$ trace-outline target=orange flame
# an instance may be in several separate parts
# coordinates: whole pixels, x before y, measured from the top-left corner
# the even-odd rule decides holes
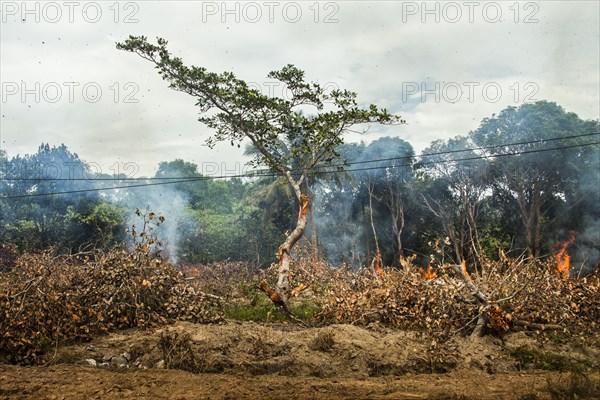
[[[560,243],[558,246],[560,246],[560,249],[556,255],[557,265],[557,269],[558,273],[562,275],[564,279],[569,279],[570,265],[570,256],[567,252],[567,247],[574,242],[575,238],[574,233],[570,232],[568,241]]]
[[[303,194],[300,198],[301,202],[301,216],[304,217],[306,216],[309,210],[309,197]]]
[[[463,259],[462,263],[461,264],[461,268],[464,275],[472,282],[472,279],[469,274],[466,267],[466,260]]]
[[[424,278],[427,280],[435,279],[437,276],[436,272],[432,270],[432,268],[430,264],[428,264],[427,269],[427,270],[422,269],[424,268],[420,268],[420,271]]]
[[[377,248],[375,257],[372,263],[372,267],[375,273],[380,276],[383,275],[383,272],[381,254],[379,248],[378,250]]]

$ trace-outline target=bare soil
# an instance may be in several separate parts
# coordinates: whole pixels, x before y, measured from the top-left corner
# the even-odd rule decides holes
[[[365,328],[349,325],[334,325],[316,328],[306,328],[290,324],[272,324],[230,321],[219,325],[199,325],[181,322],[156,330],[131,330],[96,338],[91,342],[57,348],[48,355],[48,366],[26,367],[0,365],[0,399],[240,399],[244,398],[297,399],[551,399],[551,388],[569,389],[569,373],[535,369],[536,365],[519,365],[506,349],[522,346],[541,347],[532,334],[520,333],[507,335],[503,340],[489,337],[475,339],[457,338],[445,343],[411,332],[389,330],[376,325]],[[593,366],[586,372],[587,398],[600,398],[590,387],[599,388],[600,376],[596,363],[600,358],[599,350],[554,343],[542,346],[541,351],[551,351],[573,362]]]

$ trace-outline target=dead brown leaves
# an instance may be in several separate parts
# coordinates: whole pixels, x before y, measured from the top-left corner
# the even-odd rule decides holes
[[[488,295],[491,302],[490,307],[482,307],[473,297],[463,281],[456,276],[452,270],[444,268],[434,269],[435,277],[427,279],[413,267],[402,270],[387,269],[384,279],[374,277],[369,269],[355,270],[331,269],[322,264],[311,262],[307,259],[296,260],[296,283],[305,282],[311,287],[307,291],[311,300],[319,304],[321,311],[316,318],[322,323],[347,323],[365,325],[376,322],[392,328],[413,330],[443,335],[468,334],[474,329],[481,313],[485,313],[486,324],[483,333],[500,335],[507,331],[560,324],[565,328],[563,333],[583,337],[590,333],[599,331],[600,305],[600,277],[598,272],[583,279],[573,279],[566,282],[555,273],[555,268],[551,263],[508,261],[485,261],[482,268],[468,272],[469,280]],[[517,321],[528,321],[533,324],[516,324]]]
[[[56,257],[49,253],[20,256],[11,270],[0,272],[0,360],[24,364],[37,363],[60,343],[76,340],[86,340],[98,333],[126,328],[154,326],[176,320],[207,322],[218,320],[224,304],[248,304],[248,298],[256,295],[259,282],[276,276],[277,264],[266,270],[239,263],[221,263],[209,266],[188,267],[178,270],[154,255],[139,253],[130,254],[122,248],[88,257]],[[303,321],[314,324],[346,323],[366,326],[373,323],[386,328],[410,330],[441,338],[473,332],[483,312],[485,323],[482,333],[500,335],[506,332],[523,329],[543,331],[545,326],[563,326],[561,334],[586,340],[600,337],[600,273],[566,281],[559,276],[551,263],[517,261],[506,258],[501,261],[486,261],[477,269],[467,266],[471,282],[485,294],[489,301],[486,306],[475,300],[465,282],[451,268],[434,268],[435,277],[426,280],[415,265],[407,265],[404,270],[386,269],[384,276],[374,276],[370,268],[355,270],[343,268],[333,269],[308,257],[295,258],[291,285],[303,289],[290,299],[291,311],[297,306],[310,304],[311,313]]]
[[[87,340],[94,334],[133,327],[147,327],[179,319],[205,323],[219,317],[213,300],[197,295],[174,267],[158,258],[148,255],[130,254],[122,248],[106,253],[97,253],[93,259],[86,257],[54,257],[50,252],[20,257],[11,271],[2,273],[0,291],[0,359],[13,363],[26,364],[38,363],[41,356],[61,343],[77,340]]]

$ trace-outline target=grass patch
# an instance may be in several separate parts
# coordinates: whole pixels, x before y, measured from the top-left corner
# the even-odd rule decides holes
[[[519,370],[532,369],[532,368],[550,371],[565,372],[581,372],[588,368],[592,367],[591,363],[586,360],[581,360],[551,352],[547,352],[527,345],[523,345],[512,349],[508,349],[509,355],[517,361]]]
[[[248,297],[248,302],[240,302],[226,305],[223,311],[225,318],[236,320],[260,322],[280,322],[290,320],[283,310],[274,305],[272,301],[261,292],[255,291]],[[303,298],[302,300],[293,302],[290,306],[291,313],[297,318],[303,320],[313,320],[320,310],[318,306]]]
[[[286,321],[287,317],[284,311],[275,306],[272,301],[261,292],[253,291],[247,298],[237,302],[227,304],[224,308],[223,313],[226,319],[227,318],[235,320],[261,322],[275,322]]]
[[[320,312],[320,307],[316,304],[306,299],[302,299],[296,304],[291,304],[291,312],[295,317],[305,321],[314,319],[316,315]]]

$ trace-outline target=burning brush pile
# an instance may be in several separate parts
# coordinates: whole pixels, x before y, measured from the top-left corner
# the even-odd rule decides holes
[[[586,277],[575,279],[566,279],[567,274],[558,268],[555,261],[541,262],[527,262],[523,259],[514,260],[504,257],[504,261],[485,261],[477,268],[469,268],[466,264],[432,267],[422,270],[407,261],[403,270],[385,269],[380,274],[368,268],[356,271],[344,269],[333,270],[322,264],[299,260],[296,270],[296,284],[305,283],[310,287],[301,294],[320,306],[320,311],[315,318],[321,323],[345,323],[365,325],[376,322],[392,328],[407,329],[446,336],[453,335],[501,335],[506,332],[519,330],[552,331],[597,341],[600,333],[600,275],[597,271]]]
[[[352,324],[367,326],[374,323],[393,329],[403,329],[444,338],[456,335],[501,335],[509,331],[524,330],[559,333],[590,345],[600,345],[600,276],[598,269],[585,277],[570,278],[564,271],[564,257],[544,262],[509,258],[502,254],[501,261],[483,261],[478,266],[460,265],[431,265],[422,270],[410,260],[403,260],[403,269],[369,268],[358,270],[328,268],[326,264],[302,256],[294,260],[292,287],[299,288],[292,295],[289,310],[280,310],[280,318],[305,325]],[[262,291],[276,275],[276,264],[265,270],[238,263],[224,263],[208,266],[177,269],[151,250],[151,242],[143,242],[131,253],[122,248],[76,256],[54,256],[49,252],[33,255],[22,255],[11,262],[11,267],[0,272],[0,362],[31,364],[42,362],[61,344],[90,338],[104,332],[135,327],[145,328],[181,320],[203,323],[221,320],[223,316],[241,319],[265,315],[266,320],[277,314],[276,307]],[[271,307],[267,313],[251,312],[261,307]]]

